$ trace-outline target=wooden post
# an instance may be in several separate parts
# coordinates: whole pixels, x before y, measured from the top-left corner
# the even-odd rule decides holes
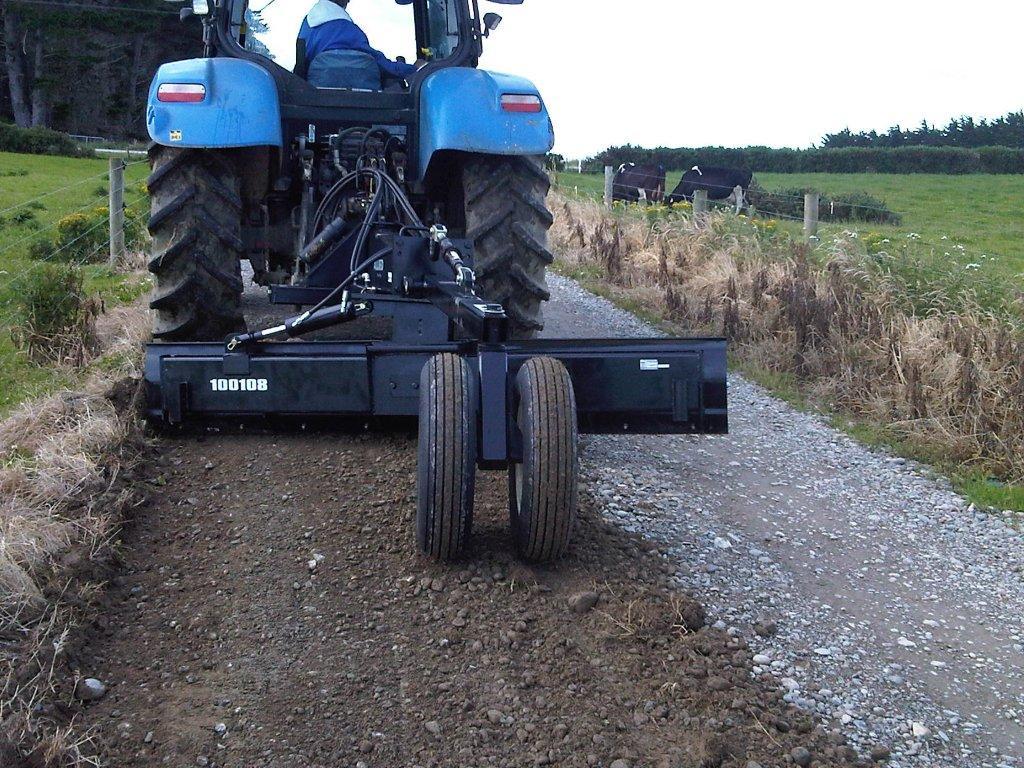
[[[816,192],[806,193],[804,200],[804,226],[803,230],[805,237],[810,238],[817,236],[818,229],[819,211],[820,195]]]
[[[706,215],[708,211],[708,195],[707,190],[701,189],[694,190],[693,199],[693,212],[695,217]]]
[[[605,166],[604,193],[604,200],[606,207],[612,208],[613,200],[614,170],[612,166]]]
[[[736,205],[735,212],[738,217],[743,211],[745,201],[743,187],[737,184],[733,191],[735,198]]]
[[[109,162],[109,264],[112,268],[116,267],[124,255],[125,250],[124,227],[125,220],[124,207],[124,179],[125,161],[119,158],[111,158]]]

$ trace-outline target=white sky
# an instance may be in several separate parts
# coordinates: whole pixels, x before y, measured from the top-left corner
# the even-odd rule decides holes
[[[526,0],[522,6],[500,5],[481,0],[481,12],[494,10],[505,17],[502,26],[486,42],[481,67],[523,75],[537,83],[552,114],[557,136],[556,150],[569,157],[587,156],[614,144],[685,146],[722,145],[808,146],[842,128],[885,131],[890,125],[916,126],[922,118],[941,125],[954,116],[994,117],[1024,107],[1021,77],[1024,46],[1024,3],[992,0],[969,3],[940,0],[779,0],[768,2],[707,0],[683,3],[673,0]],[[403,53],[412,61],[411,11],[388,0],[352,0],[349,10],[376,46],[392,57]],[[278,0],[264,15],[272,23],[274,12],[300,18],[312,0]],[[274,32],[283,36],[295,36],[283,24]]]

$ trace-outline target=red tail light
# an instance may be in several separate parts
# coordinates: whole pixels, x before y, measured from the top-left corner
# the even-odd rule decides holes
[[[536,95],[512,94],[506,94],[501,96],[501,103],[503,111],[522,113],[540,113],[542,109],[542,103],[540,97]]]
[[[197,103],[205,100],[206,92],[205,86],[198,84],[190,84],[164,83],[159,86],[157,97],[160,102],[185,103]]]

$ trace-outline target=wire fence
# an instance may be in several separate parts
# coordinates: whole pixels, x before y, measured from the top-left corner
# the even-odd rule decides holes
[[[836,208],[845,208],[872,212],[883,215],[895,215],[903,217],[905,213],[887,206],[858,203],[835,195],[821,198],[821,205],[827,206],[833,214]],[[763,197],[769,200],[779,200],[803,205],[804,195],[788,194],[782,191],[768,190],[752,184],[745,193],[749,196]],[[733,192],[735,185],[717,184],[699,179],[698,186],[711,192],[724,193],[726,197]],[[623,196],[629,195],[635,196],[639,187],[635,184],[624,184],[613,180],[611,187]],[[670,192],[667,185],[664,189],[664,198],[668,199],[676,195],[677,186]],[[656,185],[656,181],[652,176],[651,181],[655,182],[646,184],[648,190]],[[592,193],[599,197],[603,197],[603,190],[597,190]]]
[[[34,198],[29,199],[0,210],[0,216],[4,215],[10,212],[24,208],[40,202],[51,197],[92,182],[109,178],[109,170],[105,170],[97,174],[72,183],[60,188],[49,191]],[[146,160],[136,160],[125,164],[125,168],[132,167],[149,161]]]
[[[22,321],[20,303],[35,276],[38,266],[55,263],[66,263],[78,266],[106,264],[117,269],[116,257],[125,257],[125,253],[117,251],[124,243],[126,233],[138,236],[144,229],[149,210],[149,195],[144,191],[126,199],[124,192],[124,169],[147,161],[121,162],[118,171],[113,163],[108,171],[72,183],[8,207],[3,212],[18,211],[46,198],[78,188],[102,178],[110,179],[109,198],[104,206],[94,201],[54,214],[52,222],[0,248],[0,257],[15,255],[20,247],[30,263],[13,274],[3,270],[0,274],[9,278],[0,282],[0,325],[10,328]],[[76,227],[67,232],[62,231],[62,223],[69,221],[69,217],[93,211],[96,220],[89,218],[75,223]],[[46,251],[33,247],[45,237],[50,239]],[[110,216],[115,204],[121,206],[122,216]],[[104,252],[110,252],[110,258],[103,258]]]
[[[637,193],[637,186],[612,183],[613,192],[618,192],[622,194],[615,201],[629,204],[626,199],[627,195],[634,198]],[[604,191],[585,189],[581,190],[578,186],[573,189],[576,196],[600,202],[604,201],[605,195]],[[706,203],[710,206],[722,209],[735,210],[735,203],[722,199],[713,199],[709,197]],[[802,218],[778,212],[772,212],[757,210],[760,215],[802,222]],[[672,194],[666,192],[661,201],[651,200],[640,201],[636,203],[641,206],[648,203],[663,202],[670,205]],[[691,202],[680,199],[674,202]],[[733,188],[729,187],[728,191],[732,192]]]
[[[985,264],[1004,258],[1001,254],[988,250],[967,247],[948,237],[927,240],[919,234],[909,230],[899,234],[886,230],[879,233],[874,226],[903,226],[890,221],[878,221],[864,218],[838,219],[833,217],[836,207],[842,207],[877,213],[897,214],[901,219],[909,216],[901,210],[848,202],[828,197],[819,197],[814,212],[812,229],[804,233],[817,237],[820,225],[828,226],[830,235],[839,238],[861,238],[870,235],[880,240],[875,247],[887,247],[890,251],[901,242],[927,247],[956,263],[963,269],[978,269]],[[748,198],[746,212],[758,218],[779,220],[804,225],[808,223],[807,215],[797,215],[774,209],[753,195],[755,204]],[[576,196],[598,202],[606,202],[606,191],[589,185],[573,185],[570,179],[573,172],[563,173],[557,181],[561,188],[571,188]],[[608,186],[621,205],[621,198],[628,196],[636,198],[637,186],[613,181]],[[715,200],[709,195],[706,204],[711,210],[736,211],[735,201],[727,198]],[[770,191],[771,198],[785,200],[803,207],[809,202],[805,197]],[[733,193],[734,187],[702,182],[702,186],[718,193],[724,192]],[[669,203],[673,195],[666,187],[663,202]],[[641,208],[648,203],[640,201],[634,204]]]

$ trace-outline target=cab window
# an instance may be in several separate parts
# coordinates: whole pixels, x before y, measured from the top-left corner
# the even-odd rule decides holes
[[[263,55],[289,71],[295,67],[296,43],[303,21],[317,0],[236,0],[232,15],[232,33],[242,47],[251,52]],[[356,0],[347,8],[354,21],[366,34],[371,46],[393,59],[403,55],[410,63],[416,59],[415,25],[410,7],[377,0]]]
[[[427,23],[426,60],[437,60],[449,57],[459,45],[459,25],[457,0],[427,0],[426,5]]]

